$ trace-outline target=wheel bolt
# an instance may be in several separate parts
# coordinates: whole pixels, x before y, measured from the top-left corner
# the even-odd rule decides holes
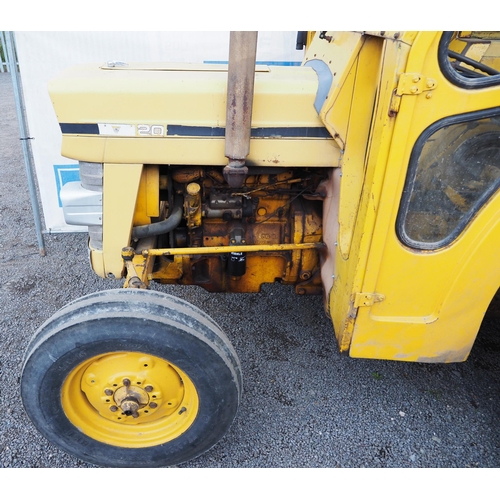
[[[157,408],[158,405],[156,404],[158,403],[152,402],[149,404],[150,408]]]
[[[107,389],[104,391],[107,396],[109,396],[113,395],[113,391],[111,389]]]
[[[110,411],[115,412],[119,409],[117,407],[113,405],[113,406],[110,407]]]
[[[145,387],[145,391],[149,392],[153,391],[153,387],[150,385],[149,385]]]
[[[130,385],[130,380],[126,378],[124,380],[123,378],[123,383],[125,387],[129,387]]]

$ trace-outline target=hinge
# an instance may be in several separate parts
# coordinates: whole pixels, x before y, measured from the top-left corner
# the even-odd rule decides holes
[[[371,306],[376,303],[385,300],[385,295],[377,293],[361,293],[355,293],[354,304],[354,308],[361,307],[366,307]]]
[[[397,90],[396,94],[400,96],[405,95],[417,95],[425,91],[430,91],[436,88],[437,84],[436,80],[429,78],[417,73],[403,73],[399,79]]]
[[[400,75],[397,89],[395,91],[391,100],[390,109],[390,114],[392,115],[398,112],[400,106],[402,95],[418,95],[424,92],[428,93],[425,97],[431,97],[431,91],[437,87],[437,81],[418,73],[404,73]]]

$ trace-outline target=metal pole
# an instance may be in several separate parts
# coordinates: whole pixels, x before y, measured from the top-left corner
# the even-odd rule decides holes
[[[228,70],[228,80],[226,114],[225,147],[225,155],[229,161],[223,172],[226,181],[232,187],[242,187],[248,170],[244,162],[249,152],[250,147],[251,127],[257,44],[258,31],[250,32],[230,32],[230,40]]]
[[[39,252],[41,256],[45,256],[46,252],[43,237],[41,226],[41,221],[35,183],[33,173],[33,167],[31,159],[31,154],[29,142],[30,138],[27,132],[27,122],[22,102],[22,92],[20,80],[17,69],[16,58],[14,48],[15,46],[14,33],[9,31],[6,37],[7,59],[12,79],[20,132],[20,138],[22,145],[29,190],[30,199],[33,211],[37,238],[39,247]]]
[[[144,257],[151,256],[163,256],[186,255],[204,255],[221,254],[233,252],[270,252],[295,251],[315,249],[319,250],[325,247],[324,243],[320,242],[309,242],[311,243],[283,244],[246,245],[217,246],[211,247],[193,247],[181,248],[151,249],[145,250],[141,253]]]
[[[4,56],[6,59],[6,47],[4,33],[3,31],[0,31],[0,44],[2,45],[3,49]],[[7,71],[7,68],[4,69],[4,65],[5,63],[3,59],[3,57],[0,61],[0,72],[4,72]]]

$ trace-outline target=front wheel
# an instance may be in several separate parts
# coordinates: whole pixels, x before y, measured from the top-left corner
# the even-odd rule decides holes
[[[102,466],[131,467],[152,467],[178,464],[196,457],[211,448],[226,432],[234,419],[241,396],[242,382],[240,363],[229,341],[216,324],[201,311],[183,300],[157,292],[135,289],[123,289],[95,293],[77,300],[61,309],[37,331],[27,350],[21,380],[21,394],[26,411],[37,428],[50,442],[83,460]]]

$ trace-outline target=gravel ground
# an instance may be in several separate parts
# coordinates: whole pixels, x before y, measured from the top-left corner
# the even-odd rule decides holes
[[[469,360],[463,364],[435,365],[352,359],[339,354],[330,322],[323,313],[321,297],[297,297],[291,288],[267,284],[259,295],[211,294],[195,287],[161,287],[164,291],[188,300],[211,315],[227,333],[239,355],[244,372],[244,396],[238,415],[227,435],[205,455],[181,466],[193,468],[220,467],[242,468],[299,467],[399,467],[403,468],[472,467],[488,468],[500,466],[499,390],[500,386],[500,336],[498,316],[487,316]],[[94,275],[87,262],[86,234],[45,235],[47,257],[39,257],[19,136],[10,75],[0,73],[0,270],[0,468],[93,467],[55,448],[39,435],[24,412],[19,393],[19,379],[24,351],[30,338],[41,323],[69,301],[98,290],[120,287],[120,283],[101,279]]]

